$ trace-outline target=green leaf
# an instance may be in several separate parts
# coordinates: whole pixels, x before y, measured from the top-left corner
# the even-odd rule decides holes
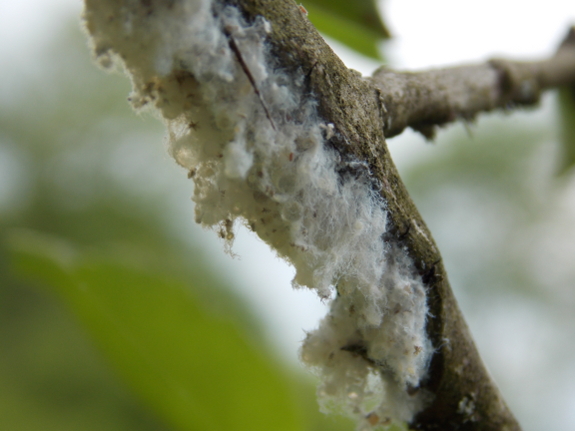
[[[560,89],[558,95],[560,115],[561,125],[561,155],[558,172],[558,175],[563,175],[575,165],[575,87],[571,88],[566,87]]]
[[[307,0],[302,3],[308,12],[308,17],[320,32],[333,38],[364,55],[381,60],[379,45],[383,40],[390,37],[389,32],[382,21],[375,1],[371,0],[348,1],[342,0]]]
[[[10,242],[14,264],[19,275],[37,279],[55,290],[70,307],[133,389],[161,415],[180,430],[224,431],[235,430],[295,430],[302,429],[287,378],[274,367],[262,348],[251,344],[225,316],[209,312],[195,298],[192,289],[181,282],[107,256],[81,253],[68,243],[28,231],[21,231],[12,235]]]

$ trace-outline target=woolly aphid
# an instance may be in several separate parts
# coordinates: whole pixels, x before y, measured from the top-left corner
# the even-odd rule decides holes
[[[415,391],[426,374],[432,348],[425,331],[427,311],[425,288],[404,248],[385,240],[387,217],[386,206],[366,168],[346,175],[339,153],[326,143],[337,131],[337,126],[325,122],[318,114],[315,100],[305,90],[305,75],[299,70],[288,72],[276,67],[267,40],[272,26],[260,16],[248,24],[237,9],[209,0],[140,1],[130,0],[86,0],[85,18],[98,62],[105,66],[122,65],[132,79],[133,92],[129,99],[135,108],[153,106],[165,120],[169,133],[169,151],[178,163],[189,171],[194,181],[195,219],[204,226],[215,227],[228,241],[233,239],[233,223],[240,219],[295,268],[294,287],[312,288],[332,306],[317,330],[308,334],[301,349],[301,359],[320,374],[319,401],[324,410],[342,410],[359,419],[360,429],[397,420],[410,421],[427,403],[425,391]]]

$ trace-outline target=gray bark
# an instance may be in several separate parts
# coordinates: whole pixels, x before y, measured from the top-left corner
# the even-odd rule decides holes
[[[334,126],[328,142],[344,160],[358,161],[366,167],[387,206],[388,224],[384,241],[406,250],[427,289],[427,302],[430,313],[425,329],[434,349],[427,378],[412,392],[425,391],[433,395],[433,401],[414,417],[409,427],[419,430],[519,431],[520,427],[485,368],[475,346],[448,282],[439,251],[397,172],[386,145],[386,138],[400,133],[408,126],[431,138],[436,128],[456,120],[471,121],[481,112],[537,104],[542,91],[553,87],[575,83],[575,30],[571,31],[555,55],[548,60],[533,62],[517,62],[505,60],[493,60],[484,64],[412,73],[378,69],[371,78],[365,78],[355,71],[348,69],[323,40],[297,4],[290,0],[224,0],[224,4],[236,6],[249,23],[262,15],[272,26],[267,40],[277,67],[292,73],[303,71],[309,93],[317,101],[319,114],[323,122]],[[226,33],[231,48],[259,98],[274,131],[276,126],[242,57],[241,51],[231,36]],[[341,346],[342,350],[347,350],[362,357],[369,365],[383,373],[387,371],[368,355],[368,351],[359,347]],[[187,73],[173,78],[182,86],[195,87],[193,77]],[[154,8],[151,1],[141,1],[142,8]]]
[[[389,204],[390,228],[393,240],[406,247],[428,288],[428,299],[431,315],[427,325],[427,332],[436,349],[431,365],[430,377],[420,387],[432,392],[435,397],[431,405],[416,416],[410,427],[419,430],[519,431],[520,427],[483,364],[451,289],[437,248],[430,233],[406,190],[390,157],[384,138],[399,134],[408,126],[431,138],[436,127],[459,119],[470,121],[482,112],[537,104],[542,90],[575,83],[575,30],[571,30],[556,54],[547,60],[531,62],[517,62],[499,59],[483,64],[416,73],[394,72],[384,68],[377,70],[371,78],[364,79],[356,72],[345,67],[292,1],[229,1],[242,9],[249,21],[262,14],[272,25],[271,44],[280,64],[287,68],[301,68],[308,73],[310,90],[319,102],[319,110],[326,123],[335,124],[335,146],[343,157],[350,156],[366,162],[375,179],[382,185],[381,195]]]

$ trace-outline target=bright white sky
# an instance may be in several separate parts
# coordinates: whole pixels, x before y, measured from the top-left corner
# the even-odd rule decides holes
[[[518,0],[492,0],[472,1],[450,0],[382,0],[382,9],[387,23],[395,37],[388,49],[388,56],[395,67],[416,68],[442,65],[462,61],[476,61],[496,54],[528,57],[548,54],[553,51],[569,26],[575,24],[575,2],[571,0],[547,0],[543,2],[530,2]],[[0,0],[0,52],[28,50],[42,47],[57,30],[64,18],[81,14],[81,0]],[[375,65],[367,62],[363,64],[355,64],[356,68],[367,73]]]
[[[555,50],[570,25],[575,25],[575,2],[571,0],[524,1],[514,0],[490,0],[472,1],[450,0],[384,0],[383,5],[384,13],[391,30],[397,36],[393,44],[392,59],[396,65],[409,68],[417,68],[444,65],[448,63],[463,61],[475,61],[495,55],[503,55],[517,57],[527,57],[548,55]]]
[[[544,56],[553,52],[569,26],[575,23],[575,0],[522,1],[518,0],[489,0],[473,1],[451,0],[384,0],[382,6],[387,24],[395,37],[386,47],[386,54],[391,66],[413,69],[486,59],[495,55],[523,58]],[[241,257],[225,264],[244,275],[246,281],[239,284],[249,301],[256,306],[260,314],[268,323],[269,333],[273,335],[284,356],[295,359],[299,343],[304,336],[303,329],[313,329],[326,309],[311,292],[295,292],[289,287],[293,271],[269,252],[267,247],[243,230],[239,235],[233,250]],[[0,0],[0,57],[3,66],[12,79],[21,79],[37,65],[35,58],[49,43],[60,27],[82,12],[81,0]],[[379,65],[374,62],[363,58],[335,44],[335,48],[349,66],[367,74]],[[213,233],[209,232],[204,234],[209,242],[208,251],[220,255],[222,246]],[[401,147],[394,142],[390,147]],[[193,218],[187,215],[190,225]],[[5,90],[0,89],[0,97]]]

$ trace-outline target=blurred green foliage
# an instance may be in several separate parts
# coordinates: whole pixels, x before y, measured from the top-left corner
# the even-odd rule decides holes
[[[104,252],[96,255],[80,252],[68,243],[29,232],[12,233],[11,242],[17,273],[37,279],[56,289],[121,373],[143,398],[178,429],[224,430],[235,429],[266,430],[302,430],[287,380],[259,346],[263,340],[247,340],[225,313],[218,314],[198,301],[192,294],[198,284],[205,284],[204,289],[216,289],[217,285],[210,272],[200,267],[195,268],[195,279],[187,283],[161,275],[144,262],[139,265],[121,253]]]
[[[207,259],[200,243],[179,223],[177,211],[190,213],[185,223],[193,223],[187,189],[176,186],[182,178],[165,167],[172,164],[161,147],[162,125],[134,115],[122,98],[130,92],[125,77],[105,75],[91,64],[83,37],[75,26],[45,50],[23,84],[12,87],[13,98],[0,98],[0,416],[3,429],[20,431],[51,430],[218,430],[222,429],[351,430],[355,426],[349,421],[319,414],[312,381],[276,358],[263,335],[262,326],[219,273],[226,271]],[[404,173],[408,188],[440,246],[453,285],[472,328],[481,343],[481,329],[502,292],[553,306],[563,331],[572,326],[575,303],[572,292],[575,275],[567,271],[563,280],[545,273],[547,285],[537,280],[537,265],[551,255],[555,262],[570,262],[570,254],[564,250],[571,237],[573,217],[556,224],[557,214],[565,213],[565,199],[550,181],[556,131],[552,124],[516,115],[505,118],[481,119],[470,140],[461,129],[438,141],[429,158]],[[356,10],[353,2],[305,2],[312,20],[321,30],[365,54],[378,57],[377,44],[388,34],[382,24],[369,24],[365,17],[375,11],[372,0]],[[530,416],[540,409],[526,408],[519,401],[527,393],[553,394],[555,387],[545,390],[524,391],[524,385],[506,386],[506,375],[495,363],[489,364],[517,414],[528,418],[526,429],[559,429]],[[560,369],[571,355],[555,354],[553,369]],[[572,108],[566,108],[566,137],[572,130]],[[541,240],[540,230],[552,227],[543,237],[554,239],[548,245]]]
[[[171,185],[178,179],[160,162],[170,163],[159,145],[163,132],[159,123],[139,119],[120,98],[129,93],[129,82],[121,76],[107,76],[92,65],[84,40],[75,26],[32,58],[22,76],[0,102],[0,342],[0,411],[4,428],[12,430],[153,430],[222,430],[226,429],[333,430],[353,429],[349,420],[329,418],[318,412],[313,381],[276,358],[251,312],[217,273],[222,271],[204,258],[199,242],[196,246],[173,227],[178,224],[173,201],[189,201],[183,190]],[[388,36],[373,1],[355,3],[314,1],[311,6],[313,21],[327,34],[367,55],[379,57],[378,42]]]
[[[178,171],[161,146],[162,125],[154,121],[144,121],[133,113],[125,100],[130,84],[124,77],[106,75],[93,66],[77,23],[36,58],[39,73],[30,73],[25,83],[16,83],[11,90],[14,97],[0,97],[0,301],[0,412],[2,429],[17,430],[248,430],[263,429],[298,430],[348,430],[354,427],[348,419],[328,417],[318,412],[314,381],[278,358],[263,335],[262,326],[220,274],[224,271],[204,257],[201,244],[180,223],[178,211],[188,211],[187,223],[194,223],[188,185],[184,171]]]
[[[121,430],[166,431],[170,429],[155,415],[144,408],[111,371],[101,354],[95,347],[70,313],[51,293],[38,289],[35,285],[10,276],[12,269],[7,266],[4,241],[0,271],[0,405],[1,429],[21,431],[47,430],[60,431],[64,430],[109,431]]]
[[[302,2],[307,11],[309,19],[320,32],[340,42],[359,53],[378,60],[383,59],[380,47],[382,41],[390,37],[390,33],[384,23],[375,0],[358,0],[353,2],[344,0],[306,0]]]

